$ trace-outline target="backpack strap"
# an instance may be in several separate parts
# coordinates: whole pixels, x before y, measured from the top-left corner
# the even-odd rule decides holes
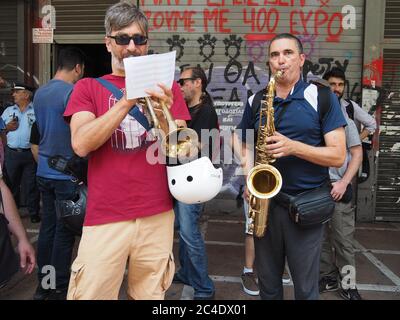
[[[346,107],[346,111],[350,119],[354,120],[354,106],[351,100],[352,99],[345,99],[345,101],[349,104]]]
[[[331,90],[329,87],[317,85],[318,91],[318,111],[321,124],[322,122],[330,108],[330,100]]]
[[[148,131],[150,130],[150,126],[148,121],[146,117],[139,109],[137,105],[136,105],[132,107],[128,113],[130,115],[133,117]],[[95,78],[96,82],[97,81],[107,89],[114,95],[117,100],[119,100],[123,97],[123,93],[114,85],[110,82],[104,79],[100,78]]]
[[[251,106],[252,112],[252,118],[255,119],[256,115],[259,111],[259,110],[261,103],[261,99],[262,101],[264,96],[265,90],[265,89],[258,91],[253,99]]]

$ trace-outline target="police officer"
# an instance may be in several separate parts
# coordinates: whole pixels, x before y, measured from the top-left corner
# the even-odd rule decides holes
[[[6,125],[5,130],[7,138],[7,144],[5,150],[5,169],[10,187],[17,204],[19,197],[19,193],[22,177],[26,178],[27,194],[27,205],[30,217],[32,223],[36,223],[40,222],[39,209],[39,193],[36,184],[36,163],[32,155],[29,142],[31,129],[32,125],[35,121],[35,117],[32,100],[34,89],[31,87],[21,83],[15,83],[12,89],[12,96],[15,104],[7,108],[3,113],[1,117]]]

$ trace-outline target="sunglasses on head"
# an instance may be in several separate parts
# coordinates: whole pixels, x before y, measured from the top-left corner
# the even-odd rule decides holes
[[[115,40],[116,44],[121,45],[129,45],[130,41],[133,40],[134,44],[137,45],[144,45],[147,43],[148,37],[138,34],[134,34],[133,36],[123,35],[112,36],[108,36],[108,38],[111,38]]]
[[[186,80],[194,80],[197,78],[193,78],[192,77],[188,78],[182,78],[178,80],[177,81],[180,86],[183,86]]]

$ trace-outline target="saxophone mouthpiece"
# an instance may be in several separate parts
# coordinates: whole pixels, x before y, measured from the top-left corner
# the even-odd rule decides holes
[[[284,70],[279,70],[275,73],[274,78],[277,79],[278,79],[282,77],[284,73]]]

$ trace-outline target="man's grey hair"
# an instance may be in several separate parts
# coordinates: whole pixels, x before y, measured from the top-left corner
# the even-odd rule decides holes
[[[28,101],[32,101],[33,99],[33,92],[32,92],[29,90],[23,90],[27,93],[28,97]]]
[[[112,31],[118,31],[124,28],[129,26],[133,23],[137,24],[140,29],[145,36],[148,36],[148,22],[147,18],[143,12],[130,1],[122,1],[113,5],[107,9],[105,17],[105,25],[106,35],[111,35]]]

